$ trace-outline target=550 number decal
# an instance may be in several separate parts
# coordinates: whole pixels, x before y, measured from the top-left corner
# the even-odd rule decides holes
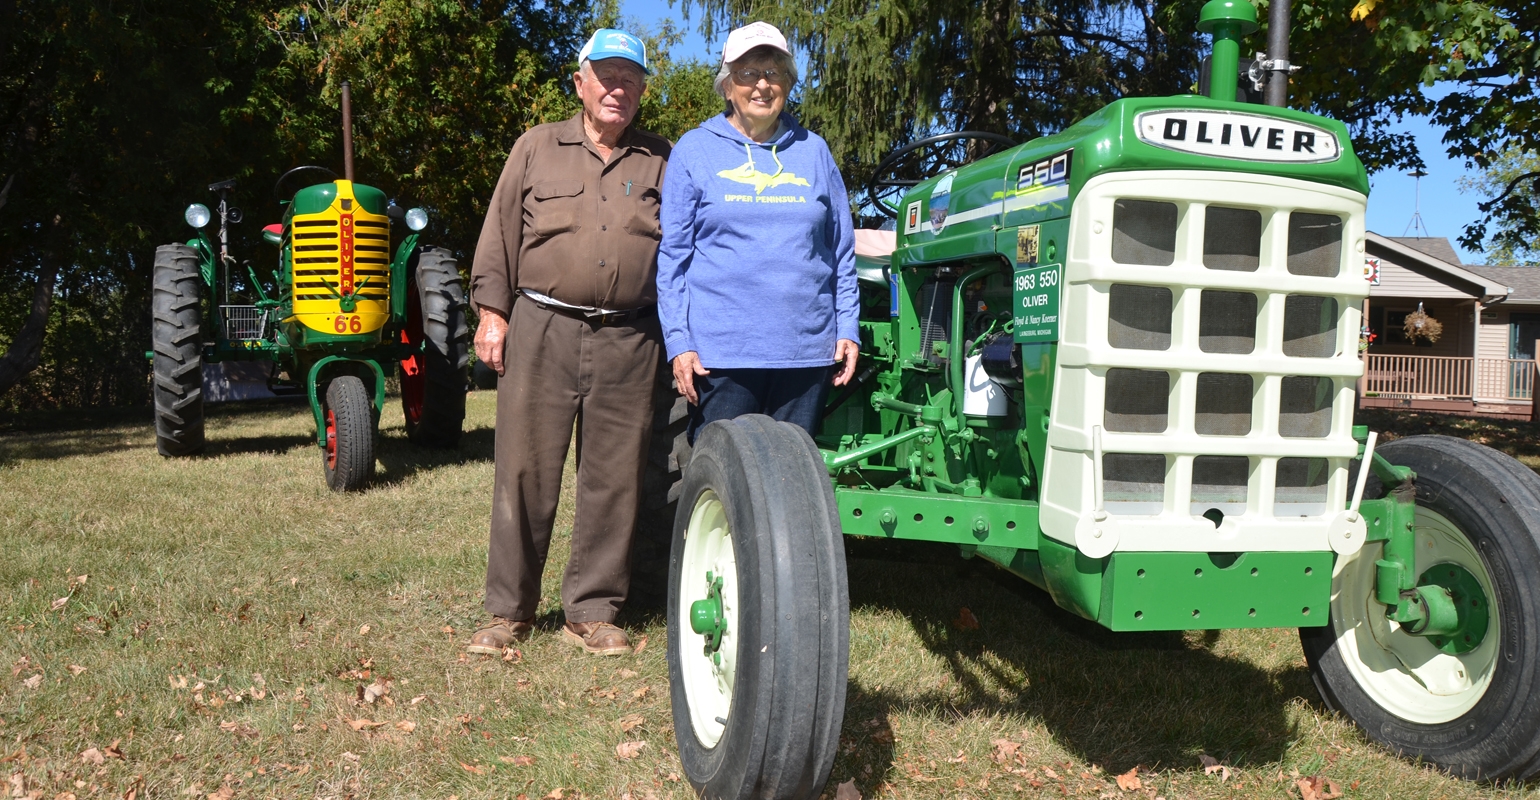
[[[1044,270],[1026,270],[1020,271],[1016,274],[1014,287],[1016,291],[1033,291],[1040,288],[1050,288],[1058,285],[1059,275],[1057,269],[1048,269]]]
[[[333,328],[335,332],[339,334],[350,333],[360,333],[362,330],[362,322],[360,316],[356,315],[339,315],[334,318]]]

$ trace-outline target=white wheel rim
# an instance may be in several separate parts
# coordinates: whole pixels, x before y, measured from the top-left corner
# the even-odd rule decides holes
[[[1477,704],[1491,683],[1500,647],[1501,610],[1486,567],[1474,547],[1453,522],[1436,512],[1419,506],[1415,512],[1416,569],[1419,576],[1436,564],[1453,563],[1473,574],[1481,586],[1489,609],[1488,630],[1477,649],[1454,656],[1437,649],[1426,637],[1407,634],[1385,616],[1386,606],[1375,600],[1375,563],[1384,547],[1365,547],[1352,557],[1339,559],[1332,598],[1332,613],[1339,652],[1357,684],[1373,701],[1391,714],[1413,723],[1442,724],[1461,717]]]
[[[681,566],[677,616],[681,628],[678,639],[681,649],[679,657],[692,730],[700,743],[709,749],[719,742],[724,732],[732,701],[737,651],[736,636],[738,630],[736,564],[730,528],[725,507],[717,495],[708,489],[698,497],[685,531],[685,540]],[[691,604],[706,597],[708,573],[722,579],[721,597],[726,628],[719,646],[720,664],[704,654],[705,636],[694,633],[689,624]]]

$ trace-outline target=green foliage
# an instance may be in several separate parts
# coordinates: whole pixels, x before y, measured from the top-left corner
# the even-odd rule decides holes
[[[1460,190],[1494,198],[1502,195],[1512,183],[1513,191],[1500,202],[1514,209],[1499,217],[1498,229],[1486,238],[1485,260],[1487,264],[1495,266],[1528,266],[1540,261],[1540,247],[1535,246],[1535,232],[1532,221],[1540,218],[1540,199],[1535,195],[1533,180],[1515,180],[1525,175],[1540,172],[1540,155],[1511,149],[1499,155],[1486,171],[1459,179]]]

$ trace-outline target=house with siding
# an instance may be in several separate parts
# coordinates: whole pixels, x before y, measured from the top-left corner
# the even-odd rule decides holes
[[[1540,268],[1506,268],[1463,265],[1446,237],[1387,237],[1371,232],[1366,237],[1366,277],[1371,284],[1364,310],[1364,325],[1375,337],[1365,352],[1365,374],[1359,385],[1359,407],[1391,407],[1530,419],[1535,373],[1536,340],[1540,338]],[[1408,338],[1402,331],[1406,317],[1419,309],[1442,325],[1441,335],[1434,341]]]

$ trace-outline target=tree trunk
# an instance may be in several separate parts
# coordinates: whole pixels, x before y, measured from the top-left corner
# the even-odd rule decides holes
[[[29,314],[4,356],[0,358],[0,396],[4,394],[38,366],[41,356],[41,351],[58,270],[58,261],[53,258],[46,258],[34,290]]]

